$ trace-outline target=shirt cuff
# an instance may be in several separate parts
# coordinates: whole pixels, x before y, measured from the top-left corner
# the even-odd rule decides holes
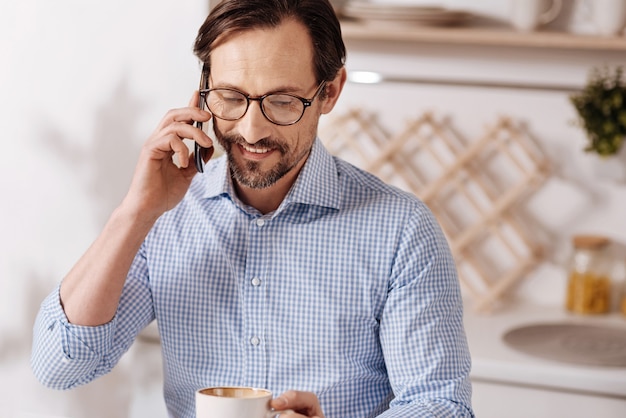
[[[438,401],[430,403],[411,403],[393,406],[376,418],[432,418],[453,416],[457,418],[475,418],[473,412],[464,406],[451,401]]]
[[[31,357],[31,367],[35,375],[41,383],[50,388],[57,389],[69,389],[84,384],[109,371],[111,367],[108,363],[106,353],[112,345],[112,339],[115,329],[115,320],[101,326],[91,327],[70,324],[61,305],[59,294],[60,287],[57,287],[42,303],[40,310],[34,325],[33,342]]]
[[[48,325],[48,330],[52,332],[57,327],[61,328],[57,330],[61,335],[63,351],[68,359],[84,359],[103,356],[110,351],[112,344],[115,330],[116,320],[115,316],[110,322],[97,326],[86,326],[71,324],[68,320],[61,304],[60,295],[60,286],[59,286],[42,302],[42,312],[47,319]]]

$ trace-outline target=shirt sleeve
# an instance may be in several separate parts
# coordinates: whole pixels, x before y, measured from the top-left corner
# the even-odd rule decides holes
[[[395,396],[387,410],[379,418],[459,417],[473,417],[471,406],[471,385],[469,379],[471,361],[463,325],[463,307],[456,267],[445,238],[432,213],[425,207],[413,213],[402,233],[392,269],[388,298],[382,315],[380,332],[383,351],[390,381]]]
[[[154,319],[150,290],[147,281],[147,270],[144,257],[140,253],[136,257],[125,284],[116,315],[110,322],[99,326],[83,326],[71,324],[67,319],[60,300],[60,284],[42,303],[33,328],[33,343],[31,355],[31,367],[38,380],[47,387],[55,389],[70,389],[87,383],[111,371],[122,356],[130,347],[137,334]]]
[[[31,366],[36,376],[45,386],[55,389],[69,389],[88,382],[110,370],[101,361],[110,350],[116,325],[116,318],[106,324],[95,327],[90,327],[73,325],[68,322],[60,302],[59,293],[60,285],[43,301],[34,325],[33,340],[33,347],[31,357]]]

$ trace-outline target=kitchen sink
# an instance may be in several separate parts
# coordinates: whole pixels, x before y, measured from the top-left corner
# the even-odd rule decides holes
[[[626,328],[562,322],[556,323],[541,323],[519,326],[508,331],[503,336],[504,342],[510,347],[526,354],[550,360],[575,364],[593,366],[626,367]]]

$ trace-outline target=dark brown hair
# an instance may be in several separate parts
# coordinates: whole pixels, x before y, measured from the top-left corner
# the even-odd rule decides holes
[[[194,53],[203,62],[205,72],[209,74],[211,51],[216,45],[216,40],[221,36],[227,36],[233,33],[258,28],[273,28],[278,26],[286,19],[294,19],[300,22],[307,28],[313,43],[314,55],[314,71],[318,82],[333,80],[345,63],[346,53],[339,22],[333,8],[328,0],[224,0],[213,9],[199,30],[194,47]]]

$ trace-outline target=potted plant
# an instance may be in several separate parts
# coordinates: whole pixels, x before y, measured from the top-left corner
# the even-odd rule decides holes
[[[606,66],[601,69],[594,68],[590,74],[589,80],[582,91],[570,96],[570,99],[578,114],[580,124],[584,130],[589,141],[584,151],[594,152],[601,156],[611,156],[617,154],[626,140],[626,79],[624,75],[623,67],[619,66],[612,69]]]

